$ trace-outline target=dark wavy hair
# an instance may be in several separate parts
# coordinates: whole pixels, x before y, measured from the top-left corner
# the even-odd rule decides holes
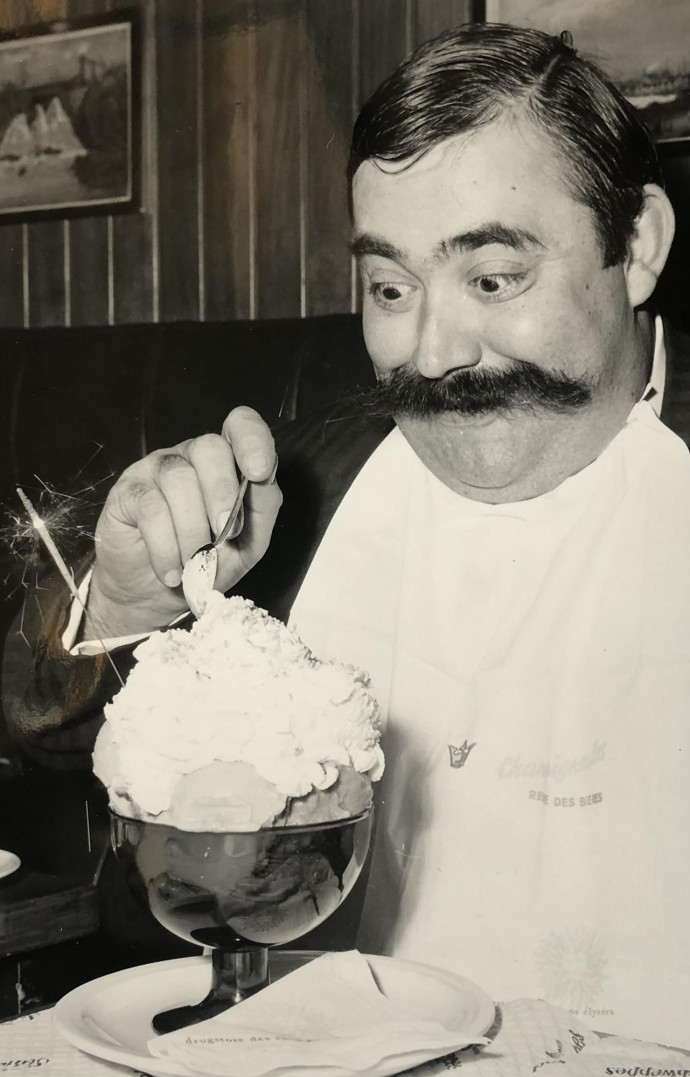
[[[622,262],[644,201],[644,184],[663,182],[653,140],[634,109],[598,67],[582,57],[561,37],[554,37],[540,31],[501,24],[468,24],[448,31],[423,45],[388,77],[363,106],[354,128],[348,170],[350,185],[357,169],[364,160],[410,163],[450,136],[480,128],[507,113],[522,109],[537,129],[547,133],[561,160],[564,178],[572,197],[592,210],[606,267]]]

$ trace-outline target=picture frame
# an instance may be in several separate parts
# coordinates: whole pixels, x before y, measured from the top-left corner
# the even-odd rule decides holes
[[[553,34],[570,31],[577,51],[599,64],[631,103],[637,108],[659,147],[662,156],[690,152],[690,6],[686,0],[665,0],[663,10],[645,0],[622,0],[614,5],[590,0],[485,0],[485,21],[504,22],[541,29]]]
[[[141,70],[139,10],[133,8],[91,18],[34,26],[0,38],[0,223],[130,212],[141,209]]]

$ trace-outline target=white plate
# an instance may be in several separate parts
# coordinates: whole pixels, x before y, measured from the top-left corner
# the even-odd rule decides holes
[[[21,864],[20,858],[14,853],[4,850],[0,850],[0,879],[4,878],[17,870]]]
[[[153,1033],[151,1022],[156,1013],[175,1007],[197,1003],[208,993],[211,976],[210,958],[199,956],[155,963],[117,972],[78,987],[56,1004],[54,1018],[58,1032],[73,1045],[91,1055],[145,1072],[153,1077],[200,1077],[182,1064],[155,1058],[149,1052],[146,1045]],[[472,1035],[484,1035],[496,1018],[494,1004],[485,992],[465,978],[433,967],[397,959],[367,955],[367,959],[380,988],[390,999],[414,1010],[417,1017],[435,1019],[450,1028],[460,1028]],[[305,951],[275,951],[270,958],[272,979],[277,979],[317,955]],[[400,1070],[384,1063],[359,1076],[386,1077]],[[309,1071],[309,1077],[328,1077],[329,1069]],[[409,1065],[415,1064],[411,1055]]]

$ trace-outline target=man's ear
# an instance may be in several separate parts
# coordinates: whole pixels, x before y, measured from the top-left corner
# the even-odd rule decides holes
[[[645,201],[641,212],[636,221],[633,235],[630,241],[625,264],[625,276],[630,303],[633,308],[640,306],[651,296],[667,258],[674,235],[675,225],[674,211],[668,198],[663,190],[655,184],[649,184],[644,187]]]

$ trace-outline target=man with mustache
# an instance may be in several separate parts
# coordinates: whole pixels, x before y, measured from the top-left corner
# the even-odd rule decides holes
[[[15,726],[46,751],[66,750],[70,736],[91,742],[108,672],[98,639],[131,638],[167,625],[186,608],[179,586],[182,565],[219,526],[236,490],[235,463],[251,481],[245,532],[222,551],[216,587],[238,590],[291,621],[313,650],[367,667],[387,718],[387,763],[359,947],[449,967],[484,984],[497,997],[544,996],[606,1029],[688,1046],[685,1012],[690,1002],[690,940],[686,920],[690,659],[690,462],[684,443],[660,421],[669,339],[648,306],[673,236],[673,218],[650,140],[631,108],[605,78],[562,40],[533,31],[490,25],[459,28],[427,44],[387,80],[364,107],[355,128],[350,166],[356,255],[362,275],[364,333],[378,383],[357,402],[276,434],[282,493],[270,478],[276,455],[272,436],[256,413],[239,408],[228,417],[222,436],[206,435],[152,455],[128,469],[112,490],[99,523],[86,619],[62,637],[69,659],[49,645],[49,669],[69,668],[69,698],[57,717],[28,697],[14,703]]]

